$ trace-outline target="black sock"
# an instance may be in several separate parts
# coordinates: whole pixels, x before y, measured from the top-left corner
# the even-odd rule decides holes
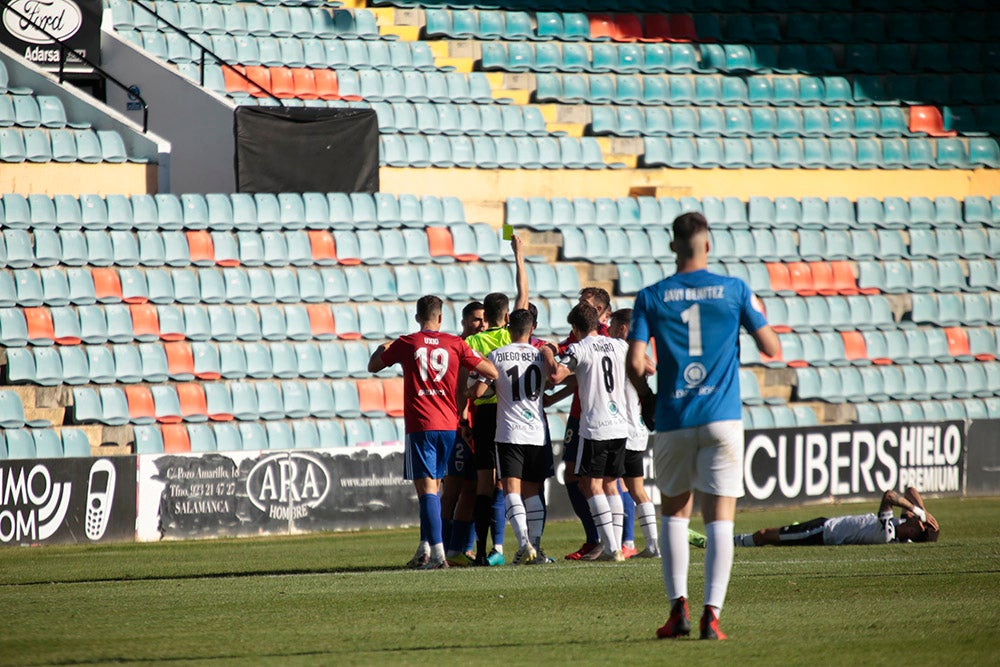
[[[476,496],[474,511],[474,519],[476,531],[476,538],[477,558],[486,556],[486,547],[493,516],[493,497],[489,495],[480,495]]]

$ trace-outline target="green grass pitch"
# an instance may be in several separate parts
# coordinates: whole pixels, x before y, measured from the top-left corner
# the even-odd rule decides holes
[[[560,560],[555,565],[414,572],[402,568],[416,544],[415,529],[293,537],[126,545],[0,549],[0,664],[32,665],[169,662],[174,665],[453,664],[642,664],[895,665],[987,665],[1000,661],[1000,498],[931,500],[927,504],[943,524],[940,543],[877,546],[738,549],[722,624],[730,642],[656,641],[654,632],[668,614],[658,560],[584,564],[562,561],[561,556],[579,546],[581,531],[574,522],[549,525],[543,545]],[[738,533],[816,516],[872,511],[875,502],[858,505],[822,506],[795,510],[740,512],[736,526]],[[690,590],[695,624],[701,599],[703,550],[692,549]],[[508,554],[515,543],[508,533]]]

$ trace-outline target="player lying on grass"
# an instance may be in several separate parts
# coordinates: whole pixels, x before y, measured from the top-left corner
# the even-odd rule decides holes
[[[884,492],[877,514],[849,515],[831,518],[820,517],[804,522],[776,528],[764,528],[752,534],[737,534],[734,539],[736,546],[767,546],[869,544],[880,544],[898,542],[936,542],[939,536],[939,526],[937,521],[925,508],[923,500],[915,488],[909,487],[903,496],[892,490]],[[901,518],[893,518],[893,506],[903,508]]]

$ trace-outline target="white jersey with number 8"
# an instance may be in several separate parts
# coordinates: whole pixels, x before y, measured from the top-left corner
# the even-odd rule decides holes
[[[590,440],[607,440],[624,439],[629,436],[625,367],[627,345],[625,341],[594,334],[570,345],[559,361],[576,373],[581,403],[580,436]]]

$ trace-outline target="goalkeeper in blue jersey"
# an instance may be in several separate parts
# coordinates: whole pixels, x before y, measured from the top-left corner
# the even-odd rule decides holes
[[[689,558],[688,526],[693,504],[693,490],[701,491],[706,536],[704,608],[701,625],[701,639],[725,639],[717,621],[728,587],[733,558],[733,525],[737,497],[743,496],[743,460],[744,440],[739,383],[739,327],[749,330],[761,352],[774,357],[780,349],[777,337],[766,321],[759,303],[743,280],[708,272],[709,236],[707,219],[699,213],[685,213],[674,221],[671,248],[676,255],[677,273],[640,291],[635,301],[629,335],[628,376],[638,392],[647,425],[655,431],[653,445],[657,484],[662,496],[660,546],[664,582],[671,605],[669,621],[656,632],[659,638],[679,637],[691,633],[686,599]],[[646,352],[650,339],[655,339],[657,358],[657,394],[653,393],[646,380]]]

